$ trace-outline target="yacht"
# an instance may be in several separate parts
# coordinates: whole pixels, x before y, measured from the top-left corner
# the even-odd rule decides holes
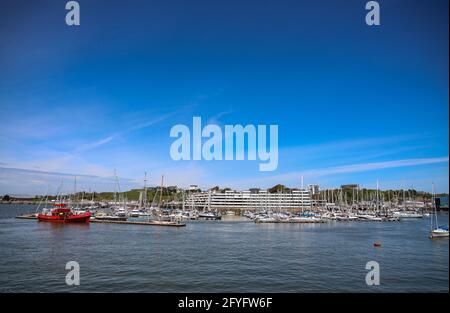
[[[146,217],[154,215],[150,212],[145,210],[143,211],[139,211],[139,217]]]
[[[431,214],[430,219],[431,226],[430,224],[431,229],[429,237],[430,239],[439,238],[444,238],[449,237],[449,233],[448,226],[447,227],[443,226],[438,226],[438,221],[437,210],[434,198],[434,184],[432,184],[432,192],[433,196],[432,201],[433,205],[436,225],[434,228],[433,221],[433,217]]]
[[[336,220],[341,221],[354,221],[358,220],[358,217],[356,215],[350,214],[340,214],[336,216]]]
[[[115,215],[109,215],[103,212],[99,212],[95,214],[95,215],[92,219],[98,220],[111,221],[126,221],[127,219],[126,217],[122,217]]]
[[[247,218],[252,219],[255,217],[255,213],[248,211],[244,211],[242,214],[242,216],[243,216]]]
[[[220,220],[221,218],[222,217],[218,214],[214,212],[210,211],[203,211],[198,213],[198,218],[213,220]]]
[[[422,214],[417,212],[411,211],[397,211],[393,213],[393,216],[401,218],[422,218],[425,216]]]
[[[389,222],[396,222],[400,221],[400,217],[392,216],[385,216],[381,218],[382,221]]]
[[[377,215],[369,214],[359,214],[355,215],[357,216],[359,220],[366,221],[377,221],[382,219],[376,216]]]
[[[137,209],[133,209],[130,213],[130,215],[129,213],[130,217],[140,217],[141,215],[141,211]]]
[[[127,214],[126,210],[122,207],[121,207],[116,211],[115,215],[119,217],[126,217],[127,215]]]
[[[435,227],[437,228],[431,230],[430,234],[430,238],[432,239],[434,238],[449,237],[449,232],[448,227],[442,226],[438,227]]]
[[[325,222],[322,218],[314,216],[294,216],[289,219],[289,222],[294,223],[323,223]]]
[[[182,211],[181,214],[181,218],[187,220],[196,220],[198,216],[196,212],[197,211]]]
[[[276,218],[272,216],[265,214],[261,214],[263,215],[259,215],[253,220],[257,223],[274,223],[278,222]]]
[[[274,218],[279,222],[290,222],[290,215],[288,213],[280,212],[279,213],[275,213],[271,216]]]

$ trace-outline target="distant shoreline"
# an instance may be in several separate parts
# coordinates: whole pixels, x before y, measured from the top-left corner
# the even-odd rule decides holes
[[[15,205],[19,204],[26,205],[38,205],[40,202],[40,200],[32,201],[34,200],[16,200],[12,201],[0,201],[0,204],[11,205]],[[441,207],[436,209],[438,210],[436,211],[441,211],[448,212],[450,208],[446,207]]]
[[[16,200],[12,201],[0,201],[0,204],[39,204],[40,201],[39,200],[33,201],[35,200]]]

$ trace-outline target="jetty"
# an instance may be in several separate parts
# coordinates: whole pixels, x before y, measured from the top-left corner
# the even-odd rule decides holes
[[[95,218],[90,220],[90,223],[95,223],[116,224],[141,225],[148,226],[158,226],[179,227],[184,227],[187,225],[184,223],[180,223],[169,221],[122,221],[100,220],[96,220]],[[35,214],[24,214],[22,215],[16,216],[17,219],[27,219],[36,220],[37,218]]]
[[[17,219],[36,219],[38,218],[34,215],[36,214],[23,214],[25,215],[21,215],[14,217]]]

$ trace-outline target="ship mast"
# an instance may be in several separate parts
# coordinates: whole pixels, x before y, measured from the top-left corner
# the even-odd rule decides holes
[[[164,176],[163,174],[161,178],[160,193],[160,197],[158,207],[161,208],[162,199],[163,185],[164,180]]]

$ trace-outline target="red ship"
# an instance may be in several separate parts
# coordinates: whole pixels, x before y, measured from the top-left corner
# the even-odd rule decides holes
[[[61,223],[89,223],[91,214],[88,212],[80,214],[75,214],[64,204],[55,204],[56,208],[51,211],[51,214],[38,214],[37,218],[40,221],[54,222]]]

